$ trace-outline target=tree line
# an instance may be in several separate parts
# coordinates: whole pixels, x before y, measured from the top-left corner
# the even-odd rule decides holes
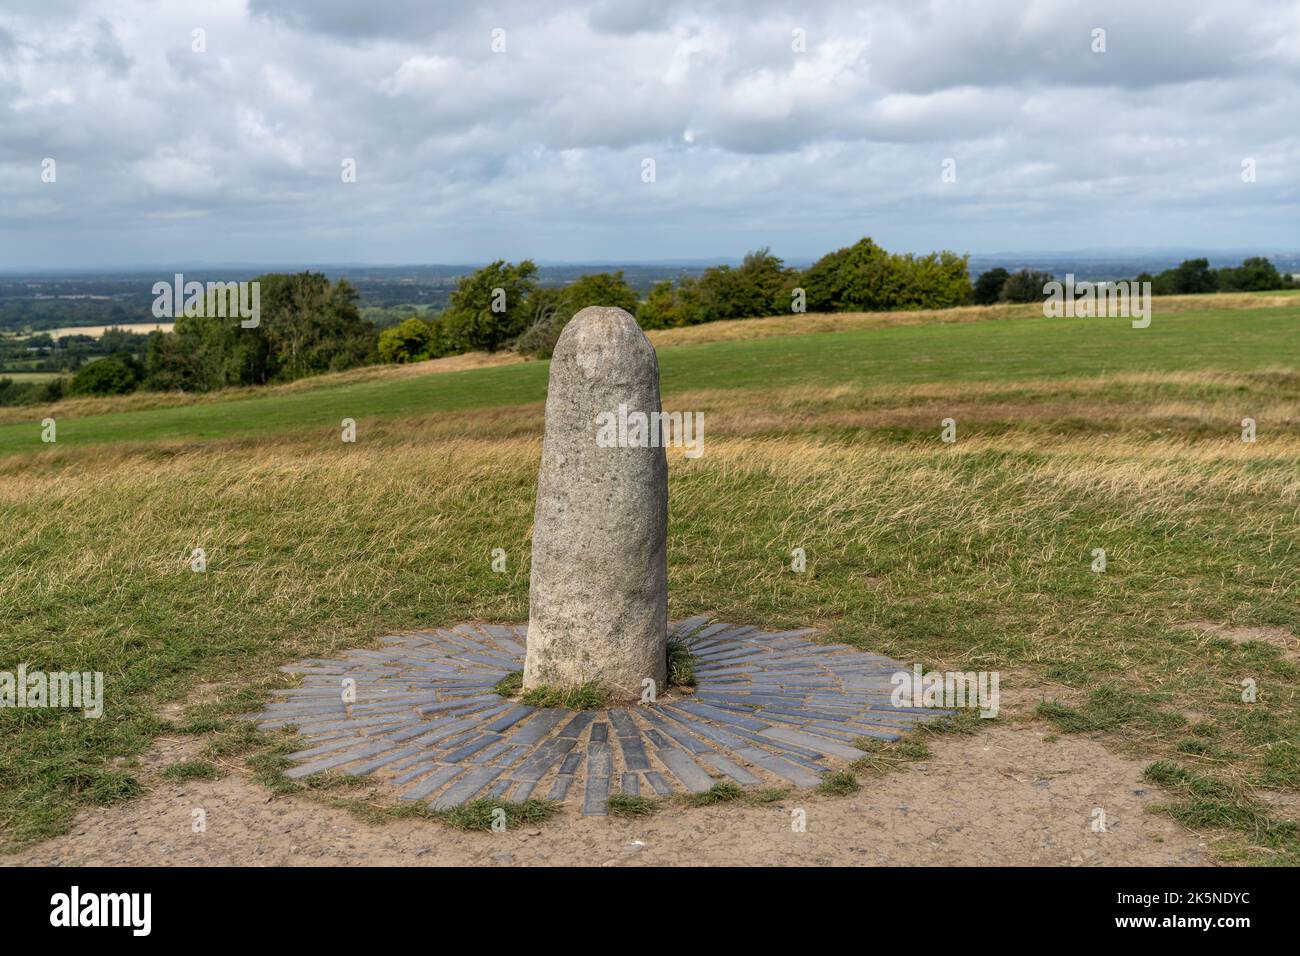
[[[1183,295],[1222,292],[1256,292],[1296,288],[1299,284],[1291,276],[1280,273],[1269,259],[1262,257],[1252,257],[1244,260],[1241,266],[1212,268],[1206,258],[1188,260],[1154,275],[1145,271],[1132,280],[1139,283],[1150,282],[1152,295]],[[1053,274],[1027,269],[1011,272],[998,266],[981,274],[973,285],[972,303],[978,305],[1042,301],[1046,296],[1043,286],[1057,279]]]
[[[587,274],[564,286],[541,286],[533,260],[510,263],[500,260],[459,278],[445,308],[435,314],[414,316],[382,330],[360,315],[357,290],[344,279],[333,283],[321,273],[270,274],[259,277],[262,307],[256,328],[219,316],[187,315],[177,317],[173,332],[151,332],[142,351],[127,348],[83,364],[66,386],[62,381],[26,386],[0,378],[0,402],[55,400],[63,394],[123,394],[138,390],[202,392],[233,386],[270,384],[377,362],[413,362],[471,351],[513,350],[532,357],[549,357],[566,323],[581,309],[591,305],[618,306],[633,314],[644,329],[676,328],[717,321],[806,312],[895,311],[1042,300],[1053,274],[1031,270],[990,269],[971,282],[967,257],[945,251],[922,255],[890,253],[865,237],[853,245],[831,252],[802,270],[788,266],[766,248],[749,253],[738,266],[722,265],[652,285],[643,298],[626,280],[622,271]],[[1211,269],[1206,259],[1188,260],[1157,275],[1140,274],[1135,281],[1151,281],[1154,295],[1281,289],[1297,285],[1265,259],[1256,256],[1235,267]]]
[[[433,318],[412,318],[379,333],[378,352],[385,362],[410,362],[473,350],[493,351],[511,349],[530,356],[548,358],[564,326],[575,313],[590,305],[619,306],[634,315],[644,330],[680,327],[715,321],[807,312],[882,311],[944,308],[969,302],[971,294],[967,257],[946,251],[922,256],[887,252],[869,238],[828,254],[803,271],[788,266],[766,248],[747,254],[739,266],[719,265],[700,274],[654,284],[643,299],[625,280],[622,271],[585,275],[564,287],[542,287],[536,281],[537,266],[529,259],[513,265],[500,260],[462,279],[445,309]]]

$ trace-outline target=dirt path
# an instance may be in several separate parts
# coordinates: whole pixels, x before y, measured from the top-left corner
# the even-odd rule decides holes
[[[70,833],[0,860],[4,865],[115,864],[162,865],[838,865],[1205,865],[1212,862],[1203,839],[1147,808],[1168,798],[1141,781],[1141,763],[1116,757],[1094,740],[1063,736],[1049,742],[1047,725],[1032,722],[996,726],[976,736],[932,739],[932,759],[880,776],[865,777],[859,794],[838,798],[797,791],[779,803],[761,807],[734,804],[703,808],[672,807],[643,820],[581,818],[574,807],[543,827],[503,833],[461,833],[432,821],[400,821],[374,826],[302,794],[272,799],[266,789],[235,773],[218,780],[173,784],[155,777],[161,766],[191,757],[202,743],[191,738],[161,740],[144,760],[143,776],[151,787],[142,798],[122,806],[81,813]],[[206,810],[207,833],[192,833],[191,811]],[[792,833],[791,820],[795,808],[806,812],[806,833]],[[1093,832],[1094,807],[1105,811],[1106,832]]]

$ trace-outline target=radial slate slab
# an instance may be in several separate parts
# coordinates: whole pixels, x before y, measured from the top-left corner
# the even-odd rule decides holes
[[[854,744],[862,739],[895,740],[917,724],[952,711],[891,706],[892,676],[905,667],[894,659],[812,639],[817,630],[770,631],[695,617],[672,624],[669,637],[685,642],[696,659],[696,692],[666,696],[658,702],[587,711],[533,707],[499,697],[495,684],[524,665],[526,625],[461,624],[450,628],[385,637],[383,649],[350,651],[340,659],[311,659],[280,669],[301,676],[301,687],[274,692],[277,699],[253,718],[263,730],[295,725],[307,746],[288,757],[296,764],[285,775],[296,779],[327,771],[370,776],[395,789],[397,797],[443,809],[486,796],[517,803],[532,797],[576,802],[584,815],[604,816],[610,794],[649,795],[704,791],[723,779],[744,786],[816,786],[827,772],[864,754]]]

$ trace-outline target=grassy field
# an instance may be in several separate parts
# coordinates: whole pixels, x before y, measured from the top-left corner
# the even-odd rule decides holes
[[[0,371],[0,378],[7,378],[17,382],[44,382],[63,377],[64,373],[59,372],[29,371]]]
[[[706,412],[705,455],[692,461],[671,452],[670,610],[775,626],[823,624],[832,638],[946,670],[1000,670],[1004,694],[1019,689],[1048,699],[1041,713],[1064,733],[1094,733],[1118,751],[1142,756],[1178,820],[1211,836],[1223,860],[1300,863],[1300,643],[1300,299],[1216,301],[1156,312],[1150,329],[1132,330],[1125,320],[1033,318],[1026,310],[803,321],[819,335],[749,322],[753,336],[703,328],[657,334],[667,408]],[[100,721],[51,710],[0,711],[0,833],[10,847],[65,830],[79,807],[129,798],[138,790],[129,762],[160,732],[219,730],[267,688],[284,684],[278,664],[361,644],[394,629],[526,617],[529,541],[547,364],[507,363],[456,371],[382,370],[207,400],[151,397],[56,407],[58,445],[39,443],[41,409],[0,424],[0,669],[103,670],[107,711]],[[220,700],[170,724],[158,709],[212,684]],[[208,572],[192,574],[187,559],[196,546],[207,550]],[[359,421],[357,444],[339,441],[341,418]],[[941,443],[939,421],[957,420],[958,442]],[[1258,420],[1258,441],[1240,441],[1241,418]],[[790,571],[792,548],[807,549],[807,573]],[[491,572],[491,550],[506,548],[508,572]],[[1106,548],[1107,571],[1090,571],[1094,548]],[[1242,679],[1257,682],[1257,702],[1242,702]]]

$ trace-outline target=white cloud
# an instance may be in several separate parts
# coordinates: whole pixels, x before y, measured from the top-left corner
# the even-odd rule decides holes
[[[1060,0],[810,1],[794,7],[778,0],[592,0],[558,9],[525,0],[505,0],[492,6],[389,0],[218,0],[195,12],[140,0],[11,0],[0,13],[0,247],[8,265],[47,260],[52,247],[74,264],[198,255],[236,259],[471,261],[505,256],[665,258],[736,254],[764,244],[789,257],[815,254],[869,233],[890,248],[980,250],[1077,244],[1073,224],[1112,218],[1131,230],[1113,237],[1122,244],[1295,245],[1300,148],[1300,7],[1265,0],[1075,4]],[[60,160],[60,181],[51,187],[31,172],[45,155]],[[344,185],[337,172],[344,156],[358,159],[359,182]],[[1240,160],[1257,158],[1259,182],[1241,184]],[[940,162],[957,159],[958,183],[940,183]],[[659,181],[641,183],[640,163],[655,157]],[[490,30],[507,30],[507,52],[491,52]],[[193,29],[206,30],[207,53],[190,49]],[[1107,30],[1104,55],[1089,48],[1096,27]],[[791,49],[794,28],[806,35],[806,53]]]

